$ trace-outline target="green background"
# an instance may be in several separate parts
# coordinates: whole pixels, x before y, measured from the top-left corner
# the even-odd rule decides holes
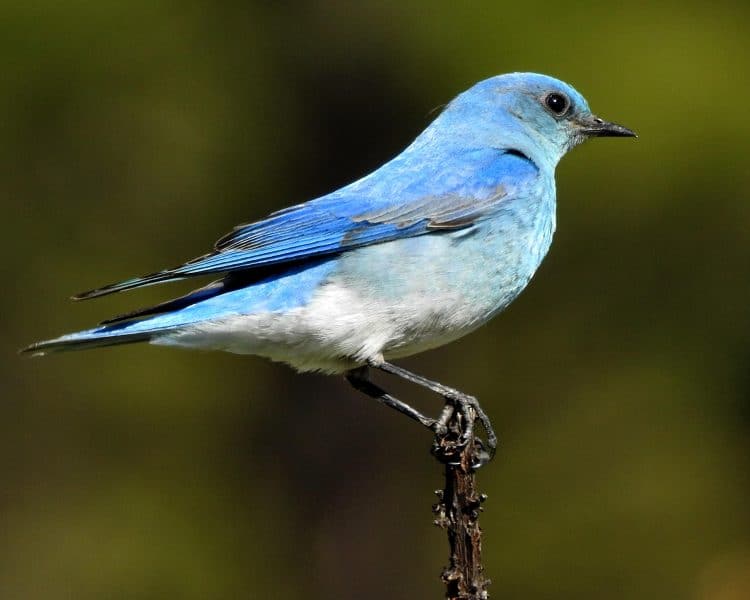
[[[498,459],[478,475],[489,498],[483,518],[486,563],[494,598],[743,600],[750,597],[750,286],[749,201],[750,4],[739,2],[582,3],[420,2],[47,2],[4,2],[0,8],[0,141],[4,293],[0,297],[0,599],[441,598],[438,574],[448,558],[445,534],[431,525],[432,490],[441,484],[441,470],[429,455],[430,434],[351,390],[341,379],[299,374],[257,358],[136,346],[23,361],[14,351],[27,343],[91,325],[102,318],[178,294],[191,284],[156,287],[88,303],[69,304],[68,294],[174,264],[203,252],[232,226],[334,189],[368,172],[398,152],[430,121],[430,111],[481,78],[513,70],[534,70],[560,77],[576,86],[600,115],[636,129],[639,140],[594,140],[565,158],[558,169],[558,231],[552,251],[530,287],[507,313],[469,337],[401,364],[481,397],[503,441]],[[399,394],[436,413],[440,401],[395,384]]]

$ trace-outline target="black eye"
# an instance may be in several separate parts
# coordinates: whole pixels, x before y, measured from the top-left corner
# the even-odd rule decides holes
[[[544,102],[547,108],[555,115],[563,115],[568,110],[570,103],[567,97],[562,94],[553,92],[544,97]]]

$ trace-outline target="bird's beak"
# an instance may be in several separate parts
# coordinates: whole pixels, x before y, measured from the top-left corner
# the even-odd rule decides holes
[[[579,120],[579,124],[583,133],[588,136],[597,137],[638,137],[635,132],[621,125],[611,122],[606,121],[594,115],[588,115]]]

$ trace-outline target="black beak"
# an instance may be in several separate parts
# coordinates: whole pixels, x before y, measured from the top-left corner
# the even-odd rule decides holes
[[[606,121],[591,114],[580,121],[581,130],[586,135],[594,137],[638,137],[635,132],[621,125]]]

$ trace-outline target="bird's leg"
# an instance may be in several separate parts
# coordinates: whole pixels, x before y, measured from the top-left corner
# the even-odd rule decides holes
[[[497,445],[497,438],[489,418],[481,407],[477,399],[452,388],[448,387],[415,374],[405,369],[384,361],[380,362],[373,361],[369,365],[390,374],[398,376],[410,382],[426,388],[442,396],[450,403],[454,404],[456,409],[464,416],[465,427],[461,434],[461,443],[466,444],[473,434],[473,423],[474,419],[472,413],[478,418],[487,434],[487,443],[490,460],[494,455]],[[451,414],[449,414],[445,423],[451,418]],[[441,419],[446,414],[445,409]]]
[[[394,409],[420,423],[437,434],[444,433],[447,429],[447,424],[453,414],[453,407],[446,406],[438,419],[428,417],[404,402],[387,393],[369,379],[369,366],[364,366],[345,373],[345,379],[357,390],[389,407]]]

